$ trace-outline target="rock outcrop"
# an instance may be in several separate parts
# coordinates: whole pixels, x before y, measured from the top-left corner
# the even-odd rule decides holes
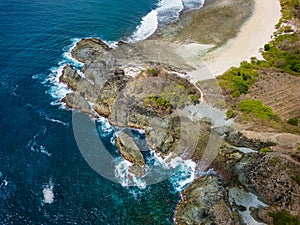
[[[175,66],[164,63],[146,62],[138,55],[141,50],[137,50],[136,54],[132,59],[139,68],[146,68],[150,65],[155,66],[144,70],[140,70],[134,77],[128,76],[123,68],[128,65],[128,61],[124,60],[125,54],[132,54],[132,49],[125,44],[121,45],[119,49],[112,49],[107,44],[100,40],[96,39],[82,39],[72,51],[72,56],[79,61],[84,63],[80,72],[68,64],[64,69],[59,81],[66,83],[73,92],[66,95],[63,100],[68,107],[80,110],[94,116],[100,115],[108,118],[111,124],[118,127],[128,127],[141,129],[145,130],[147,146],[163,155],[168,155],[171,151],[173,157],[184,156],[189,157],[198,140],[197,123],[183,113],[182,108],[186,105],[193,104],[199,100],[201,94],[196,87],[187,80],[165,69],[176,70]],[[142,176],[145,163],[139,148],[132,137],[122,133],[117,139],[116,142],[122,156],[133,164],[131,168]]]
[[[277,210],[286,210],[292,214],[300,217],[299,213],[300,211],[300,185],[292,178],[298,175],[299,177],[299,163],[294,162],[280,154],[276,153],[270,153],[266,154],[258,153],[247,155],[238,163],[233,167],[233,175],[238,178],[239,183],[243,185],[247,190],[257,194],[265,203]]]
[[[183,193],[183,200],[179,204],[176,210],[175,218],[178,225],[187,225],[185,224],[194,225],[207,225],[214,224],[225,225],[238,224],[237,218],[234,218],[233,214],[225,199],[226,199],[226,191],[217,177],[212,175],[207,175],[209,176],[202,177],[193,182]]]

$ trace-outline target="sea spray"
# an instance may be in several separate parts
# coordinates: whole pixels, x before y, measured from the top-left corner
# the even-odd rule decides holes
[[[204,0],[160,0],[157,5],[157,8],[153,10],[143,17],[141,23],[136,27],[136,31],[128,38],[127,42],[133,42],[140,41],[146,39],[152,35],[157,30],[159,26],[163,26],[175,22],[179,17],[181,12],[185,9],[198,9],[202,7],[204,3]]]
[[[116,165],[115,174],[116,178],[120,181],[121,185],[125,187],[135,186],[141,189],[145,189],[148,184],[147,176],[161,176],[157,179],[161,181],[168,180],[171,184],[175,192],[180,192],[189,184],[193,181],[195,177],[195,173],[196,163],[191,160],[184,160],[179,157],[177,157],[168,162],[168,161],[159,154],[152,150],[151,150],[148,158],[146,159],[147,163],[145,170],[146,171],[145,176],[141,177],[138,176],[133,173],[129,172],[130,166],[132,166],[132,163],[128,161],[121,158],[116,159]],[[161,177],[166,178],[161,180]]]
[[[52,180],[50,179],[48,184],[44,185],[43,188],[42,192],[43,194],[43,198],[42,203],[47,204],[52,204],[54,201],[54,196],[55,198],[53,190],[54,188],[54,184]]]

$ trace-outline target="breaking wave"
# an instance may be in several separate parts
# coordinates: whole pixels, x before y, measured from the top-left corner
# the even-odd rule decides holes
[[[179,17],[181,12],[186,9],[197,9],[202,7],[204,3],[204,0],[160,0],[158,4],[156,9],[154,9],[142,18],[141,24],[137,26],[135,31],[128,41],[130,42],[134,42],[146,39],[154,33],[160,25],[169,24],[176,21]]]

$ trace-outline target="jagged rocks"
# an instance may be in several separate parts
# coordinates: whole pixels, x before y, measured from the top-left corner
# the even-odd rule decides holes
[[[129,167],[129,171],[136,175],[141,176],[145,175],[145,161],[141,152],[140,148],[135,142],[133,138],[127,134],[123,132],[118,135],[118,136],[116,140],[116,144],[123,158],[127,160],[133,164]]]
[[[235,220],[232,215],[231,209],[227,204],[225,200],[226,193],[218,178],[212,175],[208,175],[200,178],[195,181],[183,191],[183,201],[180,202],[176,210],[175,217],[178,225],[208,225],[215,224],[226,225],[237,224]]]
[[[247,190],[253,193],[257,193],[258,197],[262,199],[263,201],[277,210],[286,210],[293,215],[300,217],[300,186],[297,182],[293,180],[293,177],[299,174],[299,163],[290,159],[289,157],[276,153],[263,154],[259,153],[251,153],[253,154],[248,154],[238,163],[233,168],[233,176],[238,178],[239,183],[243,185]]]
[[[123,132],[119,134],[116,140],[116,143],[119,149],[122,156],[127,160],[131,162],[140,166],[144,166],[145,164],[145,162],[142,154],[139,147],[135,142],[132,137],[127,134]]]
[[[72,51],[72,57],[77,59],[79,61],[84,63],[87,61],[92,61],[96,60],[99,56],[107,55],[108,53],[111,49],[106,43],[99,39],[93,38],[85,38],[87,39],[83,39],[79,42],[76,45]]]

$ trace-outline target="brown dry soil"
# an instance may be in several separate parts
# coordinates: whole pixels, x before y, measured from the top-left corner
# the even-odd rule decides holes
[[[256,99],[261,99],[265,105],[271,107],[277,115],[279,115],[282,119],[287,120],[292,117],[300,118],[300,82],[300,77],[290,75],[286,73],[283,73],[272,70],[265,70],[267,71],[262,71],[258,80],[250,91],[249,94],[250,97]]]

